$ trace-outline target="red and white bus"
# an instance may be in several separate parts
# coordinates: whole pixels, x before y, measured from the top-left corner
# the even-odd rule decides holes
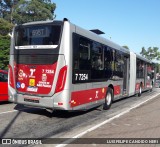
[[[15,103],[40,107],[52,110],[58,109],[61,110],[86,110],[102,104],[104,109],[109,109],[113,101],[125,97],[131,96],[136,94],[141,95],[142,91],[151,90],[153,86],[152,63],[148,60],[135,54],[124,48],[90,31],[81,28],[73,24],[66,19],[62,21],[47,21],[26,23],[17,26],[13,29],[10,54],[9,75],[9,100]]]

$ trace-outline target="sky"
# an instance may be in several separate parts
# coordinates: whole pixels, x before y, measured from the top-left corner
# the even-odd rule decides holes
[[[52,2],[56,3],[56,8],[55,12],[56,16],[56,20],[63,20],[63,18],[68,18],[72,23],[77,25],[83,28],[88,30],[95,29],[99,29],[106,33],[103,35],[103,37],[112,41],[122,46],[127,45],[131,51],[140,54],[142,47],[148,48],[149,47],[158,47],[160,52],[160,0],[52,0]]]

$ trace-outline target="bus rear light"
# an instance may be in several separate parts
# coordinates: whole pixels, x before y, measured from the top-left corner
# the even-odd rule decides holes
[[[15,87],[13,76],[13,71],[11,65],[9,65],[9,84],[12,88],[16,88]]]
[[[57,93],[63,90],[65,85],[67,72],[67,66],[63,66],[65,67],[61,68],[59,73],[57,82],[56,86],[55,93]]]

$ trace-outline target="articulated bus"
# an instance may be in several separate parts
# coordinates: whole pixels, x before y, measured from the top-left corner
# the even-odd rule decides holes
[[[8,84],[9,92],[9,100],[14,103],[28,105],[36,107],[39,107],[51,110],[66,110],[70,111],[75,110],[87,110],[100,105],[103,105],[103,109],[109,109],[113,101],[122,98],[131,96],[136,94],[140,96],[143,91],[148,90],[152,90],[153,84],[153,64],[148,60],[108,40],[103,38],[95,33],[81,28],[73,24],[69,20],[65,19],[62,21],[45,21],[25,23],[25,24],[15,26],[11,38],[10,60],[9,67],[9,80]]]

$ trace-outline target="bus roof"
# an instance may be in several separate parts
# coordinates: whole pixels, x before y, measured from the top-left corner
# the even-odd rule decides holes
[[[90,39],[101,43],[108,46],[112,48],[114,48],[123,52],[129,54],[130,51],[127,49],[109,40],[99,35],[97,35],[97,34],[90,31],[82,28],[78,26],[71,23],[70,24],[75,26],[76,28],[76,33],[77,33]]]
[[[137,58],[149,63],[153,63],[153,62],[137,54],[136,53]]]
[[[64,21],[52,20],[48,20],[44,21],[39,21],[29,22],[22,24],[19,25],[31,25],[42,24],[55,23],[55,22],[58,23],[62,23]],[[18,24],[17,26],[19,26]]]

